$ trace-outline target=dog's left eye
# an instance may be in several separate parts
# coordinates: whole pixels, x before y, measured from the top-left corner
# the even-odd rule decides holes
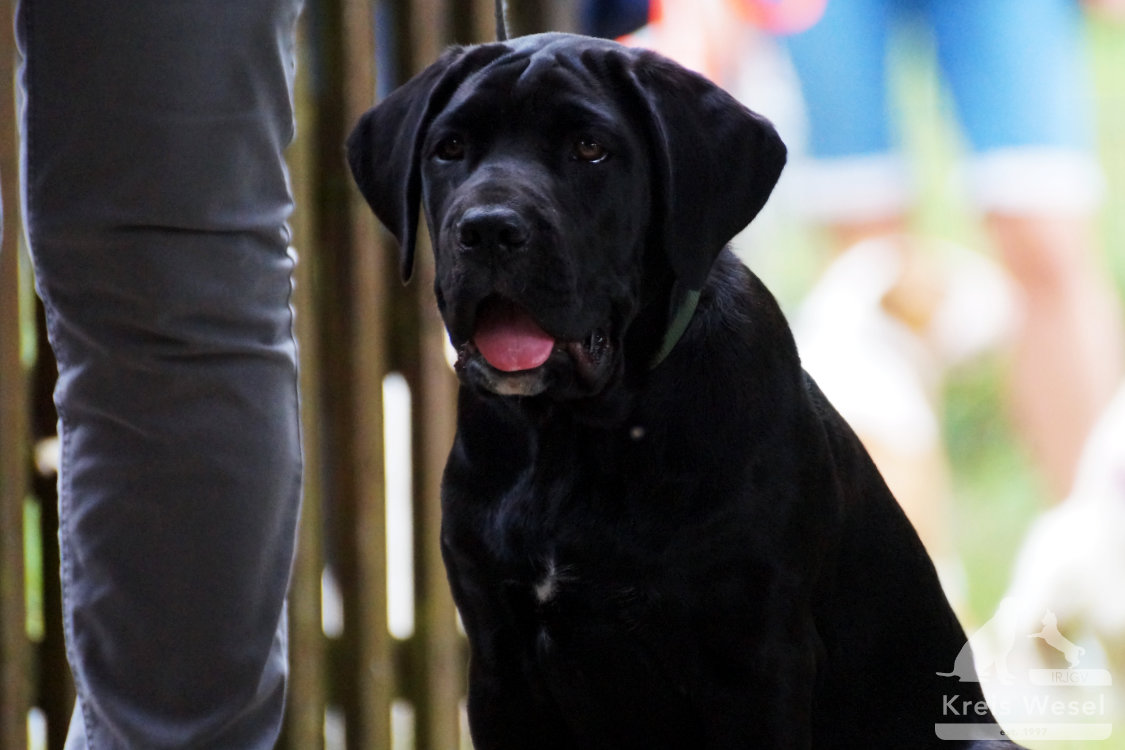
[[[591,138],[587,137],[581,137],[574,143],[573,150],[573,154],[575,159],[591,163],[597,163],[603,161],[608,157],[609,153],[605,146]]]
[[[434,152],[437,158],[447,161],[461,160],[465,155],[466,145],[464,138],[459,135],[449,135],[442,139],[438,144]]]

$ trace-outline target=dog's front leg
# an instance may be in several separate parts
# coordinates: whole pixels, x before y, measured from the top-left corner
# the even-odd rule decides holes
[[[809,621],[785,629],[755,642],[732,643],[726,652],[725,679],[720,675],[712,675],[706,701],[707,748],[740,749],[765,748],[802,750],[812,747],[813,699],[819,641]],[[733,681],[728,670],[742,666],[742,677]]]
[[[542,710],[533,697],[534,688],[518,675],[512,673],[513,664],[504,664],[483,658],[477,653],[470,662],[468,708],[470,731],[476,750],[568,750],[577,747],[565,726]]]
[[[511,602],[506,601],[503,576],[482,569],[489,566],[472,555],[480,550],[473,544],[464,543],[467,537],[450,527],[454,526],[447,515],[446,531],[443,535],[443,554],[453,595],[471,646],[468,687],[468,716],[472,739],[476,750],[570,750],[577,746],[556,713],[548,710],[542,686],[532,684],[527,675],[523,639],[508,616],[511,611]]]

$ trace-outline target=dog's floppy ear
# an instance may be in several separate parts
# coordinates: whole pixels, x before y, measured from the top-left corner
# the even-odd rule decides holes
[[[771,123],[747,108],[707,79],[647,50],[634,52],[631,76],[639,94],[642,111],[653,145],[654,171],[658,181],[655,206],[656,220],[662,224],[666,255],[679,283],[686,289],[700,290],[720,250],[760,212],[778,179],[786,160],[786,148]]]
[[[360,191],[380,221],[394,234],[400,245],[400,272],[405,283],[412,275],[422,185],[420,170],[421,152],[430,124],[446,105],[459,85],[472,73],[508,51],[504,45],[485,45],[471,48],[452,47],[422,72],[394,91],[380,103],[363,114],[347,140],[346,152],[349,166]]]

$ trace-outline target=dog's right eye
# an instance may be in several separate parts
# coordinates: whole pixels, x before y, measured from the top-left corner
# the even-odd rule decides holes
[[[465,140],[459,135],[449,135],[442,139],[438,144],[434,152],[436,157],[441,160],[450,161],[460,160],[464,157],[466,148]]]
[[[592,164],[600,163],[606,159],[609,153],[605,146],[592,138],[588,137],[581,137],[574,142],[573,151],[573,155],[575,159]]]

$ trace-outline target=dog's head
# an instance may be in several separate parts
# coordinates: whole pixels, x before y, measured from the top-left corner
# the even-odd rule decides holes
[[[545,34],[467,48],[454,48],[363,116],[348,141],[348,162],[367,202],[400,242],[402,278],[411,276],[419,209],[424,208],[435,254],[437,301],[459,361],[461,379],[499,394],[575,398],[599,393],[630,368],[647,367],[663,333],[636,330],[669,325],[671,299],[701,288],[718,253],[762,208],[785,163],[785,149],[771,125],[702,77],[652,53],[601,40],[562,34]],[[642,310],[655,311],[656,325],[633,326]]]

